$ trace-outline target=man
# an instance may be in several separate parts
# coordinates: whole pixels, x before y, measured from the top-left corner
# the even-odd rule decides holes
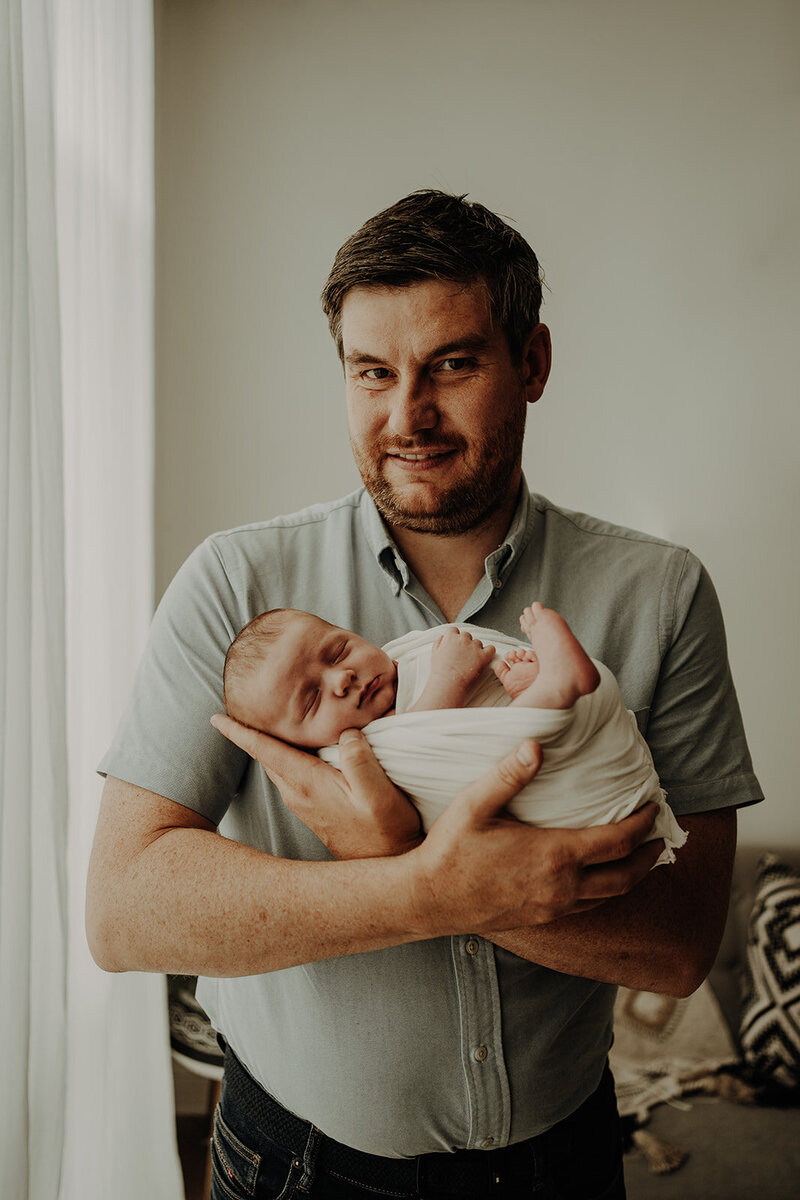
[[[688,995],[713,962],[724,920],[735,839],[735,806],[759,799],[730,678],[717,599],[702,566],[686,550],[557,507],[528,492],[520,470],[526,407],[540,398],[550,370],[550,334],[539,321],[541,286],[537,259],[520,235],[483,207],[437,192],[414,193],[366,223],[340,250],[322,297],[345,372],[351,445],[366,488],[339,502],[209,538],[182,567],[159,608],[129,710],[101,767],[108,775],[89,879],[88,926],[92,950],[102,967],[200,974],[199,997],[229,1045],[214,1138],[215,1196],[524,1196],[624,1197],[613,1085],[606,1069],[615,983]],[[541,755],[530,742],[458,796],[422,842],[414,810],[383,776],[360,733],[343,734],[342,775],[314,757],[218,716],[226,646],[253,615],[272,606],[307,609],[378,644],[409,630],[458,619],[514,632],[519,611],[535,598],[560,611],[590,655],[608,663],[647,737],[664,787],[690,836],[675,865],[649,873],[661,843],[642,845],[653,819],[648,809],[612,827],[575,831],[525,828],[503,815],[503,806],[536,772]]]

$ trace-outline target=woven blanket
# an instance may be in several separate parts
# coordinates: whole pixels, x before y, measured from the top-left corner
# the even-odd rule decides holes
[[[615,1040],[609,1057],[615,1079],[620,1115],[634,1115],[644,1121],[650,1108],[693,1090],[697,1080],[737,1061],[739,1056],[710,985],[706,982],[688,998],[683,999],[620,988],[615,1008]]]

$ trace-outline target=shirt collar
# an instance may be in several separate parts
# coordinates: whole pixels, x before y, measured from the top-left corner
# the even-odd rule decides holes
[[[485,570],[493,588],[501,586],[528,543],[532,534],[535,514],[526,480],[523,474],[517,504],[504,540],[485,560]],[[396,594],[409,583],[410,573],[408,566],[368,492],[362,488],[359,504],[363,531],[370,547],[382,569],[389,579]]]
[[[409,569],[371,497],[363,487],[359,504],[362,526],[367,542],[391,585],[396,596],[400,590],[408,584],[410,576]]]

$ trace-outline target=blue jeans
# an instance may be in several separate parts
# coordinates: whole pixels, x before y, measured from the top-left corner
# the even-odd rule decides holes
[[[545,1133],[508,1148],[424,1155],[415,1160],[390,1160],[346,1148],[284,1110],[256,1084],[228,1048],[220,1103],[215,1116],[212,1143],[212,1200],[417,1200],[443,1200],[467,1197],[503,1200],[625,1200],[619,1121],[611,1073],[607,1066],[598,1089],[576,1112]]]

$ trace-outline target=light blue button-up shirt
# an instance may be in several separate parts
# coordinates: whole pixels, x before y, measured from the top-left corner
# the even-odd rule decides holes
[[[399,1157],[443,1150],[498,1147],[539,1133],[572,1112],[597,1087],[610,1043],[615,988],[531,964],[477,936],[439,938],[243,978],[200,980],[198,998],[255,1078],[285,1106],[340,1141],[370,1153]],[[316,860],[330,857],[324,846],[283,804],[262,770],[209,727],[209,716],[222,709],[221,678],[226,647],[246,621],[267,608],[294,607],[311,611],[380,645],[412,629],[439,625],[445,617],[413,576],[365,491],[360,490],[338,502],[212,536],[186,561],[160,604],[129,706],[100,770],[186,805],[215,821],[225,835],[283,857]],[[457,619],[518,635],[518,614],[535,598],[562,613],[589,654],[609,665],[648,742],[670,803],[678,814],[749,803],[762,797],[752,770],[727,662],[723,628],[713,587],[699,562],[685,549],[563,509],[523,486],[507,537],[486,560],[484,573]]]

